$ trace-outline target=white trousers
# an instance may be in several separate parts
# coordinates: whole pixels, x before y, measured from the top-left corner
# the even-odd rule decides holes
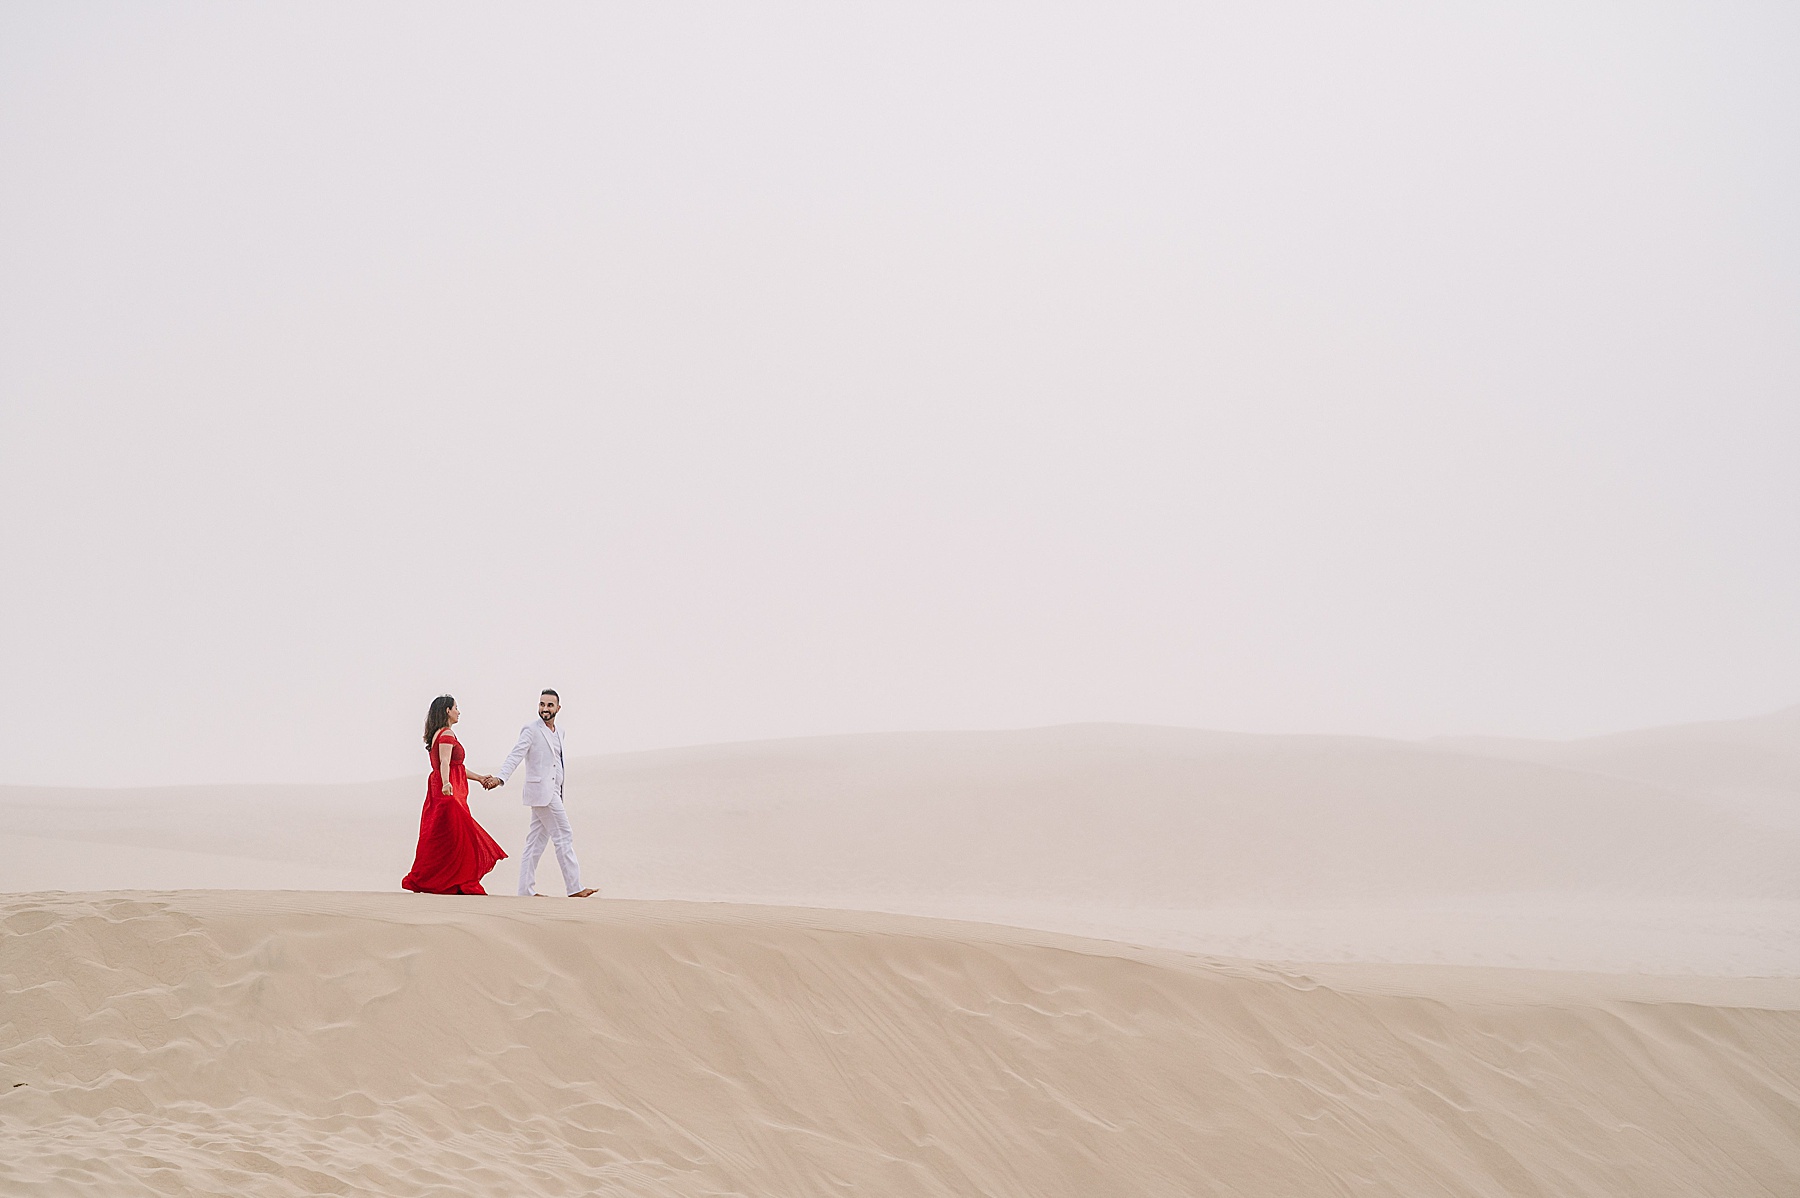
[[[524,850],[519,866],[517,895],[528,896],[534,893],[536,869],[548,843],[554,844],[558,864],[565,886],[565,894],[573,894],[582,889],[577,858],[573,848],[572,829],[561,798],[553,798],[548,805],[528,807],[531,819]]]

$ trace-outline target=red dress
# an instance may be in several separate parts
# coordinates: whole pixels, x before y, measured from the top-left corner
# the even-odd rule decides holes
[[[453,746],[449,773],[453,794],[444,795],[435,745],[428,749],[432,763],[421,820],[419,840],[413,868],[400,884],[407,889],[420,892],[485,895],[481,880],[506,853],[474,819],[468,807],[468,783],[463,748],[448,728],[437,733],[436,742]]]

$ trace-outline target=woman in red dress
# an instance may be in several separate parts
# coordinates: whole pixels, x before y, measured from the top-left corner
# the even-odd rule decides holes
[[[468,775],[464,766],[464,749],[450,729],[461,717],[454,698],[445,694],[432,701],[425,727],[425,741],[434,766],[428,779],[417,850],[412,870],[402,881],[403,888],[419,892],[485,895],[481,880],[505,854],[498,843],[475,821],[468,807]],[[499,784],[499,780],[488,775],[473,775],[488,790]]]

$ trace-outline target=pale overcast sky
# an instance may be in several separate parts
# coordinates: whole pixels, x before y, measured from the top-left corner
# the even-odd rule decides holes
[[[5,5],[0,30],[0,782],[58,784],[359,780],[426,769],[419,728],[434,693],[458,695],[476,767],[492,768],[547,684],[562,690],[572,754],[818,733],[1113,720],[1266,731],[1579,735],[1663,722],[1753,715],[1800,701],[1800,16],[1793,3],[1256,3],[1149,4]]]

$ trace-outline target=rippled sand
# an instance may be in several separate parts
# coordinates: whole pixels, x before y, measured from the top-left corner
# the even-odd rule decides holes
[[[1071,1195],[1774,1195],[1800,1190],[1800,987],[1791,981],[1642,979],[1411,966],[1286,969],[973,924],[844,912],[704,904],[220,892],[8,895],[0,907],[0,1191],[10,1195],[141,1194]]]

